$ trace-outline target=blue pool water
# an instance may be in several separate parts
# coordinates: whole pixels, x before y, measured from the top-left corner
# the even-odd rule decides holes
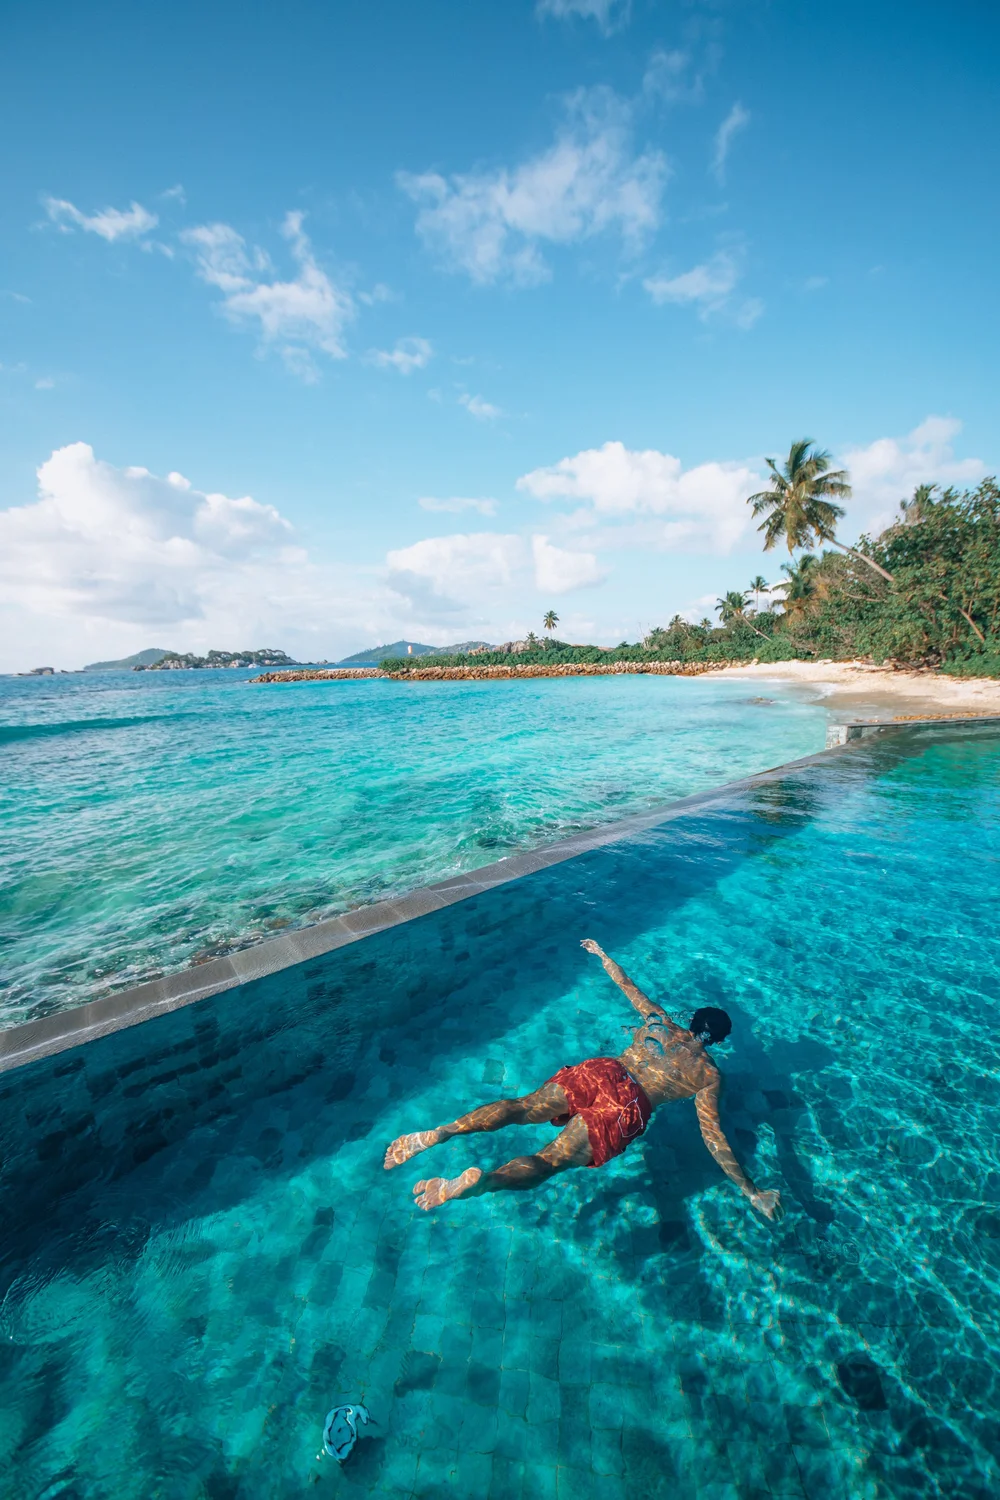
[[[824,708],[766,684],[645,677],[413,684],[370,681],[250,687],[247,673],[223,672],[89,674],[50,679],[0,679],[0,1025],[61,1009],[310,922],[402,893],[503,856],[823,748]]]
[[[15,1500],[285,1500],[289,1496],[487,1497],[491,1500],[761,1500],[772,1496],[832,1500],[986,1500],[1000,1492],[1000,1049],[996,1023],[1000,976],[996,891],[1000,857],[1000,736],[903,731],[697,808],[644,834],[510,884],[309,963],[0,1078],[0,1493]],[[478,1199],[423,1216],[407,1201],[416,1176],[500,1161],[551,1137],[545,1127],[455,1142],[392,1174],[380,1169],[385,1142],[490,1097],[531,1088],[567,1061],[620,1048],[630,1009],[578,941],[594,935],[639,982],[683,1016],[700,1003],[725,1004],[736,1024],[718,1059],[727,1079],[722,1122],[755,1179],[781,1190],[788,1212],[778,1227],[759,1222],[703,1150],[690,1103],[664,1107],[629,1153],[597,1171],[574,1171],[535,1193]],[[377,1420],[342,1471],[319,1453],[323,1416],[338,1398],[364,1400]]]

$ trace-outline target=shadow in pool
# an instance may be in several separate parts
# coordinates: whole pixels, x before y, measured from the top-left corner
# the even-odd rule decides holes
[[[301,1170],[302,1162],[376,1129],[378,1108],[357,1101],[374,1076],[390,1068],[395,1102],[426,1089],[427,1070],[450,1057],[474,1053],[523,1022],[591,969],[576,944],[596,924],[608,946],[625,946],[669,913],[810,822],[828,801],[886,764],[885,753],[845,756],[673,818],[654,830],[512,883],[305,964],[8,1075],[0,1088],[0,1214],[8,1227],[0,1267],[0,1291],[42,1246],[48,1261],[100,1259],[107,1249],[79,1234],[79,1224],[122,1219],[159,1226],[232,1205],[265,1176]],[[565,1059],[539,1057],[539,1082]],[[784,1092],[776,1066],[761,1086]],[[222,1160],[245,1164],[245,1170],[217,1170]],[[711,975],[703,978],[704,999],[713,999]],[[261,1117],[265,1106],[280,1116],[279,1125]],[[184,1172],[178,1176],[177,1150],[184,1143]],[[290,1126],[298,1144],[285,1149]],[[113,1253],[131,1254],[127,1241]]]

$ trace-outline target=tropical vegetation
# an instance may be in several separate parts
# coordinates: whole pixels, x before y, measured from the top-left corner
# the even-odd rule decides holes
[[[515,645],[517,662],[700,661],[756,659],[764,662],[801,658],[859,659],[937,668],[951,673],[1000,677],[1000,487],[994,477],[965,492],[926,483],[918,486],[884,530],[848,546],[836,535],[851,488],[848,472],[831,468],[830,455],[806,437],[792,443],[786,460],[768,459],[769,486],[747,498],[768,552],[782,542],[790,554],[776,582],[755,574],[747,588],[728,588],[716,601],[717,622],[704,616],[696,625],[680,615],[648,631],[641,642],[606,648],[537,640],[533,633]],[[473,656],[437,656],[434,665],[499,664],[511,661],[510,651],[484,651]],[[549,610],[542,623],[552,632],[559,617]],[[396,670],[418,665],[412,660],[382,663]]]

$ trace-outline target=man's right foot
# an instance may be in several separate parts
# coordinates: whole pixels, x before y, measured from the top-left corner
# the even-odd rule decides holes
[[[384,1169],[389,1170],[404,1163],[417,1154],[439,1143],[444,1137],[440,1129],[431,1130],[404,1135],[396,1139],[387,1149],[384,1160]]]

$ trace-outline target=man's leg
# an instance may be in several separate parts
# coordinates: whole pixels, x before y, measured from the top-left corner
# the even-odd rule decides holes
[[[518,1191],[536,1187],[554,1175],[569,1168],[587,1165],[593,1158],[585,1122],[577,1115],[571,1120],[558,1137],[539,1153],[514,1159],[492,1172],[484,1173],[479,1168],[471,1167],[454,1179],[435,1178],[417,1183],[413,1189],[417,1206],[425,1210],[437,1207],[452,1199],[472,1197],[499,1191],[511,1190]]]
[[[390,1145],[384,1158],[384,1168],[388,1170],[403,1163],[416,1154],[456,1135],[494,1131],[513,1124],[542,1123],[569,1112],[570,1105],[560,1085],[548,1083],[529,1095],[518,1098],[501,1100],[482,1106],[452,1122],[434,1129],[401,1136]]]

